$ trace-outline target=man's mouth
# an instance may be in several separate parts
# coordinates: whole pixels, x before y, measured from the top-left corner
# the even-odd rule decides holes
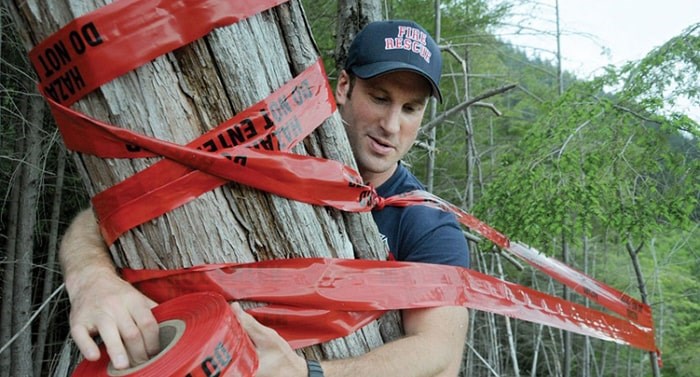
[[[371,144],[370,142],[371,149],[377,153],[382,154],[387,154],[394,150],[394,146],[390,144],[383,140],[372,137],[370,137]]]

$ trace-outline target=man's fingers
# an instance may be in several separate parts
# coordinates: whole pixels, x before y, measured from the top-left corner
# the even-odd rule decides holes
[[[79,349],[84,358],[90,361],[96,361],[100,358],[100,353],[99,348],[90,334],[86,327],[81,325],[71,326],[71,335],[76,345]]]
[[[98,331],[104,343],[113,366],[117,369],[127,369],[130,365],[128,356],[117,327],[113,322],[105,321],[102,323],[98,324]]]
[[[146,351],[146,347],[144,337],[137,325],[130,318],[127,320],[117,321],[118,330],[132,366],[138,365],[148,360],[148,352]]]
[[[246,332],[256,347],[260,347],[270,342],[271,337],[277,336],[277,333],[273,330],[260,324],[254,317],[243,310],[239,303],[233,302],[231,307],[243,328]]]
[[[134,319],[142,337],[146,352],[149,357],[157,354],[160,350],[159,330],[159,326],[152,312],[149,308],[141,306],[137,306],[132,313]],[[151,307],[155,306],[155,302],[150,301],[154,304]]]
[[[256,376],[295,376],[306,375],[307,371],[305,359],[297,355],[289,345],[276,331],[261,324],[251,315],[243,311],[238,303],[232,303],[231,307],[235,315],[255,346],[258,355],[259,367]]]

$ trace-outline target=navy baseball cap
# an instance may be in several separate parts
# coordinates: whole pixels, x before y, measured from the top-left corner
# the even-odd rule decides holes
[[[394,71],[411,71],[419,74],[426,78],[432,87],[432,95],[442,102],[442,97],[439,87],[442,65],[441,53],[437,44],[425,29],[413,21],[403,20],[389,20],[385,21],[376,21],[368,24],[358,33],[349,48],[347,59],[345,63],[345,70],[351,72],[362,79],[368,79]]]

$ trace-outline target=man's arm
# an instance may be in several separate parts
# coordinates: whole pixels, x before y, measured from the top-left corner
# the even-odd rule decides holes
[[[440,377],[455,376],[459,373],[468,323],[468,310],[462,307],[442,307],[438,308],[403,310],[403,323],[406,336],[402,338],[386,344],[358,357],[321,362],[325,375],[329,377],[360,376],[366,377],[381,376],[421,376]],[[260,366],[256,377],[276,376],[295,377],[306,377],[304,362],[276,332],[260,324],[251,316],[242,311],[238,305],[234,303],[233,308],[246,331],[255,345],[260,361]]]
[[[150,309],[156,304],[118,276],[107,248],[100,234],[94,214],[88,209],[80,213],[73,221],[64,235],[59,252],[59,257],[71,305],[70,320],[71,334],[76,344],[85,358],[94,361],[100,357],[99,349],[92,336],[99,334],[104,342],[113,365],[118,369],[128,368],[130,364],[134,365],[146,361],[149,356],[159,352],[158,325]]]

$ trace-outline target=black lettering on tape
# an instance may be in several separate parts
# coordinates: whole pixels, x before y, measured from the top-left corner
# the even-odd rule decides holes
[[[246,166],[247,164],[247,159],[249,159],[245,156],[237,156],[233,158],[233,162],[242,166]]]
[[[249,139],[253,138],[258,135],[258,133],[253,122],[250,118],[245,118],[241,123],[243,133],[244,131],[246,140]]]
[[[230,148],[234,146],[228,141],[227,140],[223,134],[218,134],[217,137],[219,140],[220,144],[222,147],[223,148]]]
[[[61,102],[67,100],[72,96],[85,87],[85,82],[77,67],[74,67],[54,80],[47,86],[45,88],[46,93],[54,100],[57,102]]]
[[[204,358],[199,365],[198,368],[196,366],[191,372],[187,373],[185,377],[191,377],[198,376],[202,374],[207,377],[220,377],[226,366],[230,364],[233,358],[230,352],[222,342],[219,342],[211,354]]]
[[[310,85],[307,80],[303,80],[300,84],[296,86],[292,94],[294,102],[298,106],[302,105],[304,102],[306,100],[313,97],[313,94],[311,90]]]
[[[221,369],[220,371],[218,364],[213,360],[214,359],[210,356],[204,359],[201,364],[201,368],[204,373],[207,377],[219,377],[221,374]]]
[[[372,193],[369,191],[364,191],[360,193],[359,202],[362,205],[366,206],[371,204],[372,197]]]
[[[38,55],[38,59],[41,69],[36,73],[43,79],[48,79],[65,66],[69,65],[73,60],[65,41],[61,39],[52,45],[47,47]],[[103,39],[93,22],[82,26],[79,30],[73,30],[68,33],[68,40],[72,49],[77,55],[81,55],[86,52],[87,46],[94,47],[104,43]],[[60,89],[54,89],[53,92],[58,93]],[[61,95],[57,95],[54,99],[63,97]]]
[[[303,134],[303,129],[299,120],[295,117],[294,117],[283,125],[274,133],[278,140],[280,150],[286,150],[292,143],[296,138]]]
[[[53,45],[46,48],[38,57],[40,65],[42,66],[43,72],[38,72],[39,75],[45,78],[49,78],[64,66],[70,63],[72,59],[64,42],[62,41],[58,41]]]
[[[277,150],[276,147],[278,145],[275,141],[277,140],[272,136],[274,135],[267,135],[267,136],[254,145],[253,148],[266,150],[271,151]]]
[[[69,34],[69,39],[74,51],[79,55],[84,54],[87,49],[87,46],[94,47],[103,43],[103,39],[92,21],[79,29],[81,30],[72,30]]]
[[[208,140],[200,147],[197,149],[204,149],[209,152],[214,152],[218,150],[219,149],[214,141],[215,140]]]
[[[275,125],[275,123],[270,117],[266,109],[265,110],[264,108],[260,110],[260,112],[262,116],[265,121],[265,124],[264,129],[267,130],[271,128]]]
[[[220,367],[224,367],[228,365],[232,360],[232,356],[226,348],[223,343],[219,342],[214,352],[214,357],[218,363]]]
[[[206,377],[220,377],[223,370],[233,360],[232,356],[223,343],[219,342],[214,349],[212,354],[203,359],[203,360],[200,364],[200,368]],[[188,373],[186,377],[192,377],[192,373]]]
[[[226,134],[228,137],[230,141],[233,146],[236,146],[246,141],[246,139],[240,126],[238,123],[235,127],[226,129]]]
[[[76,30],[74,30],[69,33],[69,39],[73,48],[73,49],[78,55],[82,55],[86,50],[86,45],[84,41]]]
[[[283,118],[292,112],[292,107],[288,101],[288,97],[285,95],[278,98],[280,100],[272,101],[269,106],[272,117],[276,122],[280,122]]]
[[[81,33],[84,39],[90,47],[94,47],[99,45],[103,43],[103,40],[93,22],[91,22],[81,27]]]
[[[222,149],[235,147],[259,136],[259,132],[255,122],[260,122],[260,117],[256,116],[251,118],[247,118],[224,129],[219,131],[209,139],[196,149],[203,149],[212,152]],[[265,123],[263,127],[267,129],[274,127],[275,124],[264,109],[259,111]]]

